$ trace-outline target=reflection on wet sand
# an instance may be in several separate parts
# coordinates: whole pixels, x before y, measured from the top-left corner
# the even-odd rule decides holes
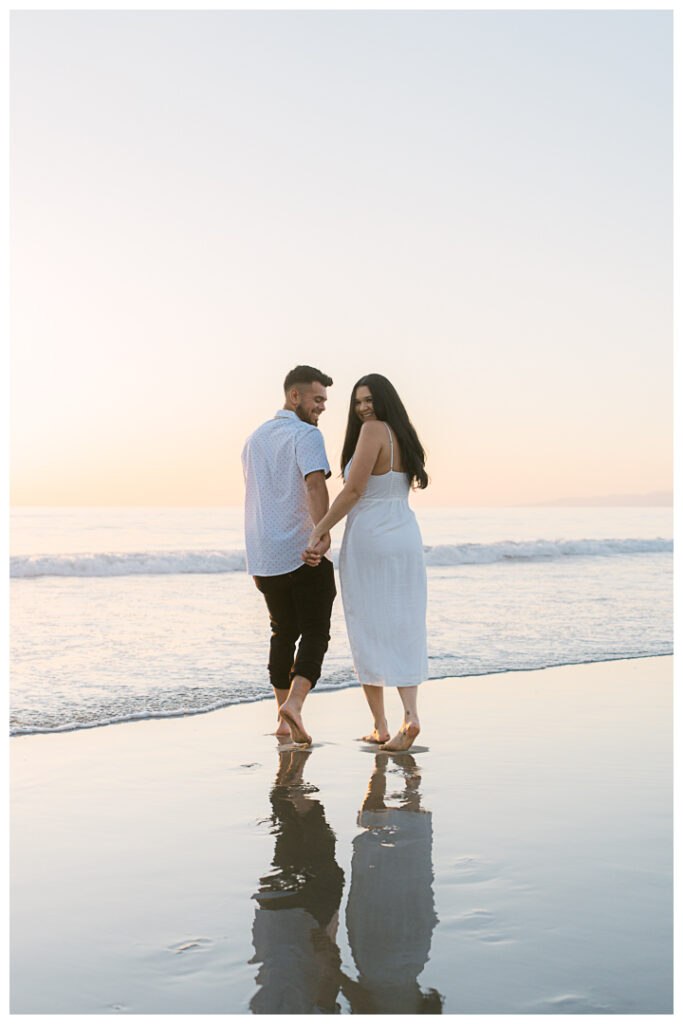
[[[311,795],[318,791],[303,782],[303,768],[312,751],[303,749],[280,750],[280,765],[270,796],[272,808],[272,831],[276,838],[271,872],[260,879],[253,929],[254,956],[250,962],[261,964],[256,977],[259,988],[249,1004],[252,1013],[336,1013],[341,1009],[336,1001],[341,982],[340,959],[336,938],[344,875],[335,858],[335,835],[326,820],[322,804]]]
[[[342,977],[342,989],[354,1013],[442,1013],[443,999],[435,989],[422,992],[417,980],[428,959],[433,930],[438,920],[434,908],[432,858],[432,815],[421,808],[419,788],[421,780],[416,759],[410,754],[390,755],[379,751],[358,820],[364,831],[353,840],[352,876],[346,914],[349,943],[358,972],[358,982]],[[386,796],[388,768],[392,781],[400,779],[403,791]]]

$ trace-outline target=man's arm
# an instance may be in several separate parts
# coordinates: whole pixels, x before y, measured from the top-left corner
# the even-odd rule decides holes
[[[329,509],[329,496],[324,471],[318,470],[308,474],[305,479],[308,508],[315,526],[326,515]],[[322,545],[316,549],[316,555],[307,557],[305,561],[312,565],[318,564],[322,555],[330,548],[331,538],[329,532],[322,537]]]

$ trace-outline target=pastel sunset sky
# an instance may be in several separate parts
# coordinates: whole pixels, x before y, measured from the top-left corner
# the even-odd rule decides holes
[[[352,383],[365,372],[382,372],[396,384],[426,448],[432,485],[418,500],[435,505],[507,505],[577,496],[669,491],[672,478],[672,17],[667,11],[200,12],[26,11],[13,13],[11,35],[12,502],[21,505],[233,505],[243,500],[240,452],[245,436],[282,404],[283,375],[299,361],[315,364],[335,378],[321,426],[336,471]]]

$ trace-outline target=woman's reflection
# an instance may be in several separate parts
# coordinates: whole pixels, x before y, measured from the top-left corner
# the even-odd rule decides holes
[[[317,790],[303,782],[303,769],[311,751],[303,749],[280,750],[280,766],[270,796],[272,808],[272,830],[276,838],[271,872],[260,879],[260,887],[254,897],[258,902],[253,928],[254,956],[250,962],[261,964],[256,978],[259,988],[249,1004],[252,1013],[336,1013],[340,1009],[336,1001],[341,982],[339,953],[336,938],[344,875],[335,858],[335,835],[326,821],[322,804],[311,796]]]
[[[375,766],[358,819],[364,831],[353,840],[352,877],[346,912],[347,929],[351,950],[359,975],[358,982],[343,977],[342,989],[354,1013],[442,1013],[443,998],[434,989],[422,992],[417,980],[428,958],[433,930],[438,920],[434,908],[432,858],[432,815],[421,808],[419,788],[421,780],[417,763],[411,754],[390,755],[379,751],[375,757]],[[388,767],[391,779],[400,781],[402,791],[386,796]]]

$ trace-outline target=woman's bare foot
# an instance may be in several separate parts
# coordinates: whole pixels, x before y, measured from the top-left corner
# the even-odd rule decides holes
[[[403,725],[399,731],[392,739],[387,742],[382,744],[379,749],[386,751],[404,751],[410,748],[420,731],[419,723],[413,720],[408,723]]]
[[[292,740],[296,743],[302,743],[310,745],[312,742],[312,738],[306,731],[304,727],[300,709],[288,706],[290,702],[285,702],[279,709],[281,718],[288,725],[291,735]]]
[[[289,726],[279,716],[277,727],[274,733],[274,735],[278,737],[291,738],[291,732]]]
[[[390,738],[390,734],[388,728],[381,728],[375,727],[371,733],[363,736],[360,739],[365,742],[380,744],[387,742]]]

